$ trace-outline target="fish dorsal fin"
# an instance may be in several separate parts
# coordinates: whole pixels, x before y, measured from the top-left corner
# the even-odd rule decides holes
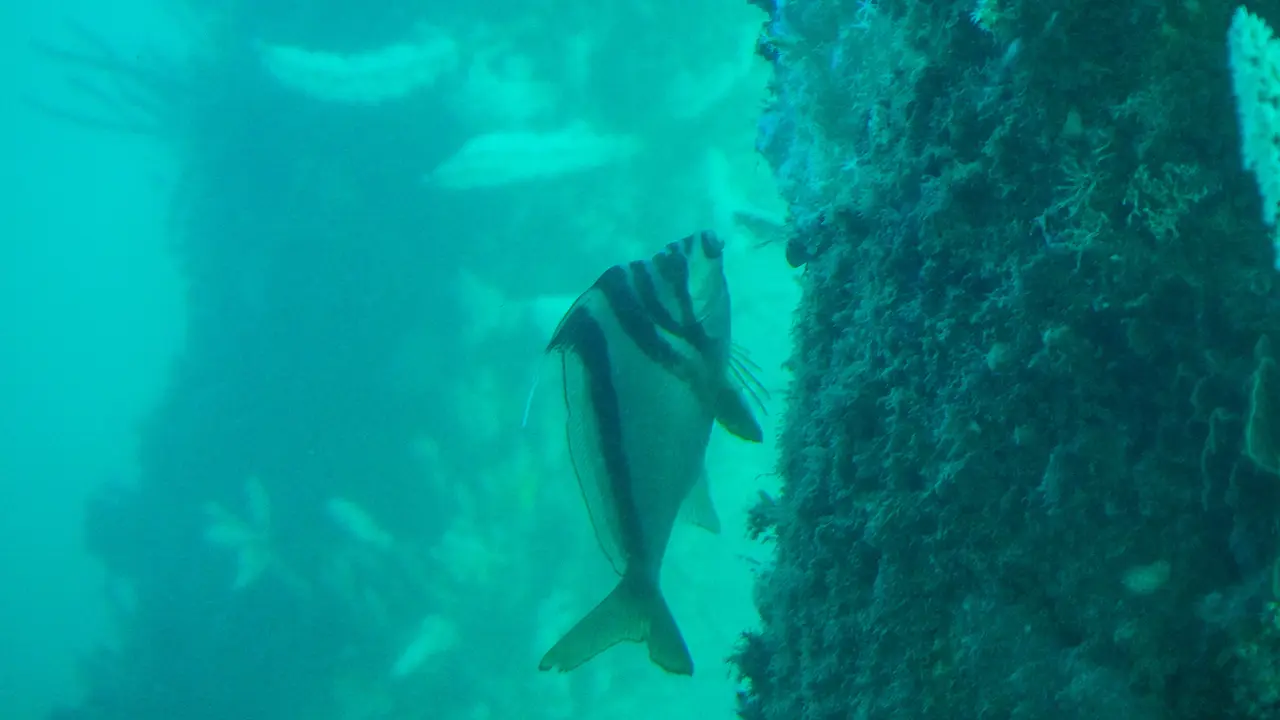
[[[729,377],[732,384],[736,386],[750,397],[751,404],[762,413],[767,414],[766,402],[771,396],[767,388],[757,375],[761,368],[757,363],[752,360],[746,349],[735,343],[731,345],[728,366]]]
[[[698,480],[692,488],[681,506],[680,516],[682,520],[715,534],[721,534],[721,523],[710,492],[707,474],[704,468]]]
[[[716,419],[725,430],[742,439],[758,443],[763,441],[763,431],[753,412],[753,407],[764,413],[766,399],[769,394],[762,382],[757,378],[754,371],[759,369],[743,348],[733,344],[730,349],[730,355],[722,382],[712,400]]]
[[[598,324],[592,317],[592,306],[602,301],[597,290],[589,290],[574,304],[557,329],[547,350],[559,360],[566,417],[565,430],[570,459],[599,545],[617,574],[625,574],[628,560],[622,544],[623,530],[622,518],[618,515],[619,501],[615,496],[610,467],[612,455],[601,432],[600,419],[601,408],[593,386],[599,380],[592,375],[593,369],[602,366],[595,354],[608,352]]]

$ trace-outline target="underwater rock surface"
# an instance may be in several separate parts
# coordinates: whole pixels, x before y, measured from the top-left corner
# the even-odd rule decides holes
[[[761,123],[758,146],[774,167],[792,210],[788,257],[805,264],[804,297],[797,317],[794,380],[779,465],[784,494],[756,509],[757,531],[777,552],[757,591],[763,629],[746,635],[736,660],[746,684],[739,711],[743,718],[1247,718],[1280,716],[1280,645],[1274,620],[1277,499],[1271,341],[1279,332],[1272,244],[1259,218],[1258,191],[1242,169],[1224,44],[1232,6],[1153,2],[978,0],[927,3],[904,0],[760,0],[767,14],[757,50],[775,66],[774,98]]]

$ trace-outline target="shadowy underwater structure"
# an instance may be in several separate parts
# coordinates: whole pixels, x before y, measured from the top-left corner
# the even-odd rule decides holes
[[[118,607],[119,641],[85,661],[86,698],[55,717],[100,720],[339,717],[343,683],[359,686],[359,667],[387,669],[400,647],[370,646],[370,622],[419,621],[431,608],[430,595],[407,580],[375,588],[384,607],[370,609],[322,544],[298,540],[335,534],[325,507],[335,496],[357,500],[398,536],[429,545],[440,532],[454,496],[435,492],[409,450],[421,433],[445,427],[431,396],[465,361],[447,353],[432,354],[419,394],[388,391],[385,369],[406,335],[423,332],[423,317],[450,318],[457,300],[445,290],[454,259],[418,177],[461,141],[429,95],[388,109],[325,107],[278,84],[263,69],[256,44],[263,36],[293,41],[385,43],[411,22],[399,10],[348,2],[231,4],[193,0],[172,7],[190,22],[177,50],[153,55],[116,47],[89,31],[75,28],[42,50],[64,68],[79,98],[71,106],[38,101],[51,114],[94,129],[150,135],[170,151],[179,177],[173,203],[173,242],[186,282],[187,336],[162,403],[143,429],[137,481],[104,489],[88,511],[88,549],[105,563]],[[424,331],[444,348],[464,328],[444,321]],[[222,554],[210,540],[232,545],[235,552]]]

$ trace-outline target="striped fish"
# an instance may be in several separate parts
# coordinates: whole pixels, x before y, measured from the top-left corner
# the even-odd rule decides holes
[[[713,530],[719,529],[704,478],[705,453],[714,422],[746,441],[761,442],[763,434],[748,399],[759,403],[763,389],[733,349],[730,334],[730,296],[723,268],[724,242],[708,231],[671,243],[651,258],[609,268],[569,309],[552,336],[546,352],[559,361],[567,417],[566,434],[575,473],[600,546],[621,579],[615,589],[548,651],[538,667],[570,671],[623,640],[647,644],[651,661],[670,673],[692,675],[693,661],[659,587],[661,565],[673,525],[683,506],[694,521]]]

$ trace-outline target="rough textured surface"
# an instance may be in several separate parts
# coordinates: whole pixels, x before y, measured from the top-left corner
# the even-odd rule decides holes
[[[780,463],[785,493],[758,513],[760,532],[776,544],[776,561],[757,589],[764,629],[745,638],[737,661],[746,683],[743,718],[1208,718],[1277,716],[1277,642],[1268,575],[1276,555],[1278,479],[1243,454],[1246,418],[1269,448],[1269,364],[1264,336],[1278,337],[1276,276],[1252,178],[1242,173],[1225,59],[1225,31],[1233,7],[1218,3],[1088,0],[950,2],[762,0],[768,15],[758,48],[776,66],[775,98],[761,126],[761,150],[774,165],[793,209],[792,252],[809,258],[796,330],[795,379]],[[1255,365],[1261,379],[1251,415],[1250,392]]]

